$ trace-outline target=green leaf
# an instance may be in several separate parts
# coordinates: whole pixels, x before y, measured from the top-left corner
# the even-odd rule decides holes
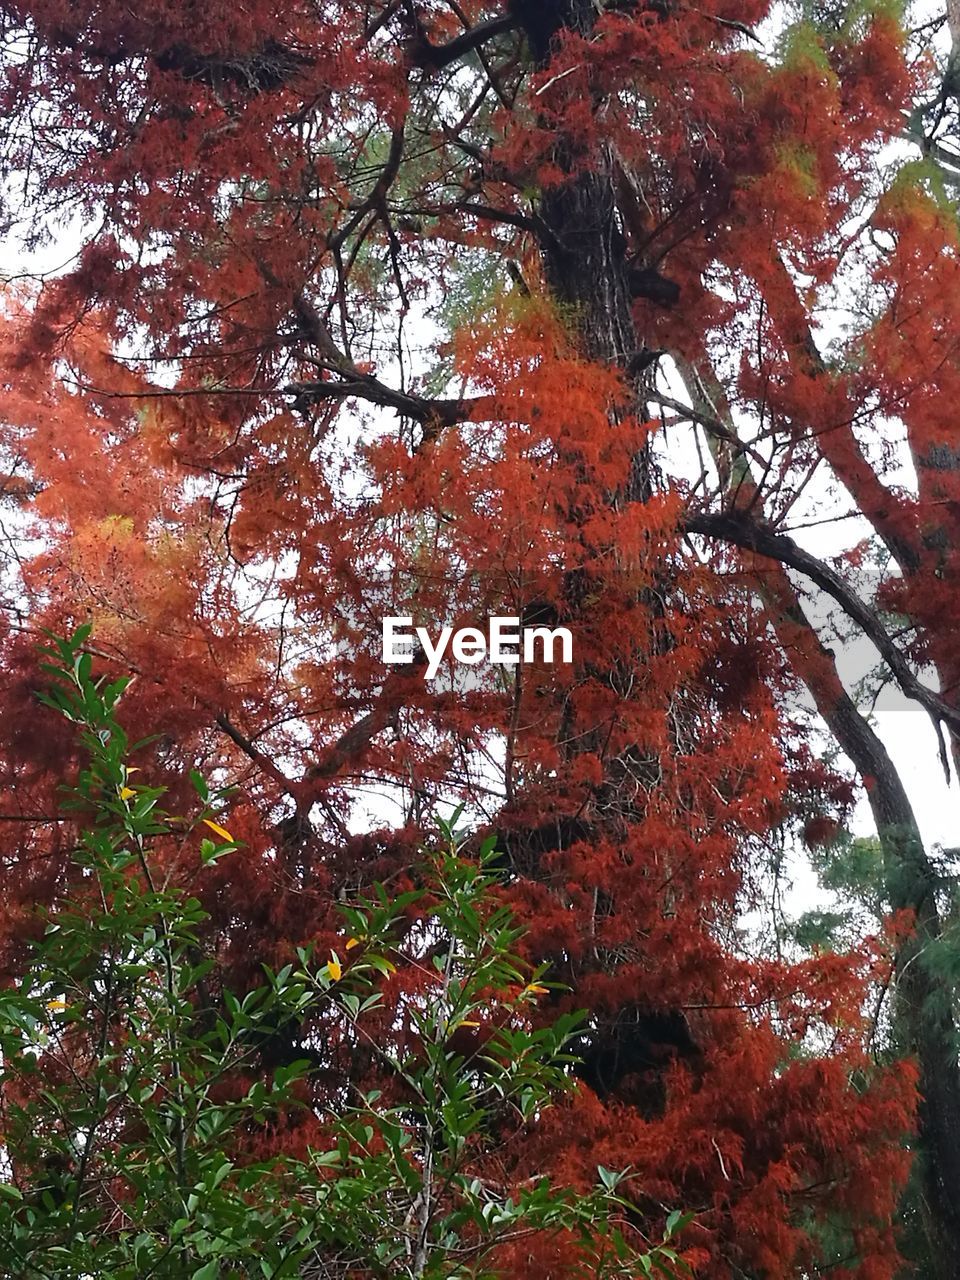
[[[194,789],[205,805],[209,798],[209,788],[203,776],[196,770],[191,770],[189,776]]]
[[[665,1234],[666,1238],[670,1238],[688,1225],[693,1219],[693,1214],[689,1212],[685,1213],[679,1210],[674,1210],[669,1215],[666,1221],[665,1228]]]
[[[358,1269],[390,1275],[402,1263],[405,1214],[423,1192],[422,1138],[425,1128],[437,1135],[437,1174],[450,1202],[438,1205],[432,1241],[436,1275],[462,1275],[462,1233],[477,1232],[476,1275],[504,1231],[572,1231],[583,1243],[612,1241],[621,1275],[674,1266],[670,1249],[637,1256],[615,1229],[625,1204],[614,1193],[625,1174],[598,1166],[601,1189],[582,1197],[542,1179],[510,1196],[479,1181],[474,1157],[495,1149],[507,1111],[530,1120],[573,1084],[564,1045],[585,1021],[579,1013],[530,1026],[529,967],[519,956],[521,932],[507,907],[494,899],[495,878],[456,854],[462,809],[440,824],[450,846],[412,872],[417,889],[393,896],[383,884],[341,912],[360,948],[331,983],[341,959],[323,943],[303,948],[248,992],[220,989],[218,939],[203,931],[204,910],[162,874],[153,875],[154,838],[169,831],[156,788],[127,782],[129,747],[113,708],[127,684],[92,680],[92,661],[78,642],[52,640],[48,705],[77,726],[78,744],[87,757],[65,799],[82,826],[62,899],[36,918],[21,989],[0,992],[0,1072],[32,1077],[24,1102],[5,1113],[6,1145],[23,1148],[22,1168],[40,1171],[28,1187],[0,1186],[7,1242],[50,1272],[129,1280],[154,1272],[207,1280],[259,1270],[271,1280],[295,1280],[307,1259],[328,1255],[356,1257]],[[297,1043],[347,1046],[372,1042],[399,1089],[330,1092],[323,1119],[330,1150],[256,1164],[241,1156],[254,1129],[272,1128],[303,1101],[295,1082],[314,1067],[307,1057],[294,1061]],[[75,1136],[94,1132],[105,1184],[122,1186],[137,1233],[109,1230],[115,1205],[91,1185],[78,1212],[49,1174],[75,1158]],[[69,1019],[47,1005],[63,999],[77,1043],[96,1044],[89,1072],[51,1074],[46,1055],[34,1052]],[[478,1056],[465,1059],[447,1047],[451,1025],[491,1019],[499,1026]],[[409,986],[394,979],[394,964],[427,970],[439,937],[444,945],[434,961],[440,979],[412,999]],[[207,812],[224,797],[193,770],[190,779]],[[232,847],[202,838],[200,857],[204,867]],[[423,1051],[400,1048],[396,1031],[408,1020]],[[667,1238],[690,1218],[671,1214]],[[480,864],[495,857],[495,842],[485,841]],[[403,929],[402,948],[389,940]]]

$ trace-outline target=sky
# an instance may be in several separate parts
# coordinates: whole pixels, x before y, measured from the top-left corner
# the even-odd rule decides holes
[[[947,785],[938,757],[936,738],[929,717],[922,711],[892,710],[878,713],[877,728],[905,785],[915,809],[921,831],[928,846],[939,845],[945,849],[960,847],[960,830],[957,823],[958,807],[958,784],[955,778]],[[873,831],[872,822],[866,804],[863,800],[858,806],[857,825],[864,834]]]

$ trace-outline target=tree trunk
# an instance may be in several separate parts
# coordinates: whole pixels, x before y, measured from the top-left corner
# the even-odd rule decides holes
[[[952,984],[931,970],[928,952],[941,936],[936,873],[927,856],[911,803],[885,746],[845,690],[832,657],[824,648],[783,565],[777,561],[764,559],[753,583],[767,607],[780,644],[814,699],[817,710],[863,780],[883,854],[887,897],[893,909],[913,912],[916,927],[897,955],[895,982],[895,1016],[903,1043],[916,1055],[920,1072],[919,1147],[917,1156],[924,1225],[936,1280],[955,1280],[960,1274],[960,1078]],[[722,438],[710,435],[711,452],[735,507],[763,518],[763,502],[745,453],[735,448],[736,432],[719,385],[710,376],[706,351],[700,351],[697,363],[676,359],[693,404],[708,417],[720,410],[728,433]],[[704,399],[700,390],[705,365],[712,399]]]
[[[920,1073],[919,1144],[918,1159],[925,1229],[937,1280],[955,1280],[960,1274],[960,1071],[957,1058],[958,1035],[954,1016],[952,986],[932,970],[930,952],[942,935],[937,899],[938,878],[926,855],[916,819],[899,776],[882,742],[845,693],[824,716],[838,741],[864,780],[883,853],[888,896],[894,909],[912,911],[916,927],[897,955],[895,1012],[903,1038],[916,1055]]]

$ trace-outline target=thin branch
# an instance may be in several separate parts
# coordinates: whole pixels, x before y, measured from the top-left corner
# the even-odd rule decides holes
[[[296,782],[285,775],[270,758],[265,755],[235,727],[224,712],[215,716],[215,722],[240,751],[244,754],[268,776],[287,794],[298,801],[300,793]]]
[[[743,455],[750,457],[758,466],[765,467],[767,463],[762,456],[748,444],[742,441],[737,434],[728,427],[717,417],[705,414],[668,396],[655,392],[651,397],[663,408],[671,409],[682,417],[704,428],[708,433],[732,447],[731,458]]]

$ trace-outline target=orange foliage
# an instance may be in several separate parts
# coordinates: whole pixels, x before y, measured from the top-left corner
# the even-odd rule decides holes
[[[893,1276],[897,1263],[890,1222],[907,1163],[899,1142],[914,1105],[910,1068],[875,1071],[865,1050],[863,1009],[875,948],[793,962],[748,957],[735,929],[765,838],[804,802],[823,803],[807,838],[822,838],[850,797],[813,761],[777,708],[787,681],[764,628],[738,635],[731,621],[736,586],[697,560],[680,534],[689,487],[664,473],[644,501],[628,494],[638,456],[660,456],[659,422],[640,410],[623,370],[585,359],[571,310],[556,305],[532,247],[531,191],[558,190],[614,153],[641,188],[623,239],[643,263],[666,252],[679,306],[637,297],[633,317],[649,349],[745,351],[735,394],[773,414],[801,453],[813,429],[836,427],[823,452],[871,513],[885,501],[849,427],[850,404],[871,395],[904,417],[917,459],[949,446],[952,381],[939,408],[922,388],[960,365],[938,334],[960,332],[953,234],[927,202],[906,196],[883,211],[898,248],[874,278],[901,298],[869,330],[864,368],[836,381],[798,360],[807,314],[779,260],[785,252],[816,284],[833,277],[839,232],[912,88],[899,30],[883,17],[829,51],[798,46],[777,64],[746,49],[735,27],[764,17],[765,3],[627,6],[555,41],[550,59],[492,97],[469,136],[468,102],[432,106],[441,49],[464,29],[444,5],[416,5],[422,29],[412,31],[401,6],[168,0],[142,10],[94,1],[23,0],[7,6],[40,56],[7,69],[0,109],[24,124],[15,158],[37,217],[63,200],[99,215],[75,266],[32,296],[9,296],[0,337],[6,377],[0,451],[22,460],[38,496],[25,509],[32,543],[12,587],[0,700],[0,818],[3,888],[0,945],[9,972],[31,902],[56,895],[63,851],[47,823],[70,748],[34,703],[36,633],[91,619],[99,662],[138,675],[123,708],[136,737],[159,734],[139,763],[185,805],[192,766],[239,784],[229,829],[245,845],[216,867],[204,898],[225,977],[240,985],[307,942],[334,946],[336,898],[378,878],[401,887],[434,797],[461,794],[500,834],[529,949],[590,1013],[596,1032],[579,1093],[505,1154],[499,1176],[593,1182],[597,1164],[630,1168],[639,1216],[654,1235],[673,1205],[697,1214],[684,1245],[698,1276],[793,1276],[816,1257],[815,1221],[842,1215],[855,1236],[860,1280]],[[399,612],[456,626],[538,605],[575,629],[575,664],[429,685],[418,667],[383,669],[379,619]],[[440,295],[460,289],[467,254],[487,254],[487,294],[432,341]],[[550,1276],[562,1263],[540,1242],[504,1248],[504,1274]],[[918,503],[954,521],[955,480],[928,466]],[[39,99],[70,143],[31,142],[25,121]],[[918,619],[944,604],[925,579],[904,589]],[[882,518],[917,548],[915,503]],[[495,280],[500,258],[520,263],[525,286],[508,294]],[[357,804],[372,792],[401,800],[396,823]],[[420,367],[407,374],[407,312],[419,314]],[[463,412],[430,408],[428,365]],[[462,10],[476,24],[512,7],[469,3]],[[185,883],[197,872],[194,853],[167,853]],[[762,297],[763,361],[753,359],[754,310]],[[498,75],[527,55],[507,36]],[[305,1130],[276,1135],[277,1146],[302,1147]],[[930,647],[946,671],[960,656]]]

